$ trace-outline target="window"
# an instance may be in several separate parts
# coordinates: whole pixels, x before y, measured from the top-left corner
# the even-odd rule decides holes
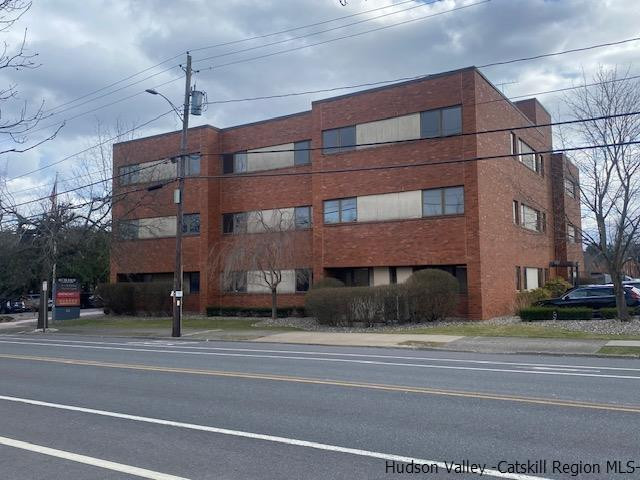
[[[523,272],[524,274],[524,290],[532,290],[538,288],[542,286],[543,277],[544,273],[542,268],[536,268],[526,267]]]
[[[567,297],[570,299],[574,299],[583,298],[587,297],[587,289],[577,289],[569,293]]]
[[[349,126],[340,128],[327,130],[323,131],[323,154],[331,154],[354,150],[356,147],[356,126]]]
[[[596,288],[588,289],[586,290],[587,296],[588,297],[595,297],[612,296],[614,295],[614,291],[612,287],[602,287],[600,288]]]
[[[565,177],[564,182],[564,186],[566,194],[568,195],[572,198],[576,198],[576,184],[570,179]]]
[[[294,211],[295,223],[295,229],[307,229],[311,228],[311,206],[304,206],[302,207],[295,207]]]
[[[310,140],[294,142],[294,165],[306,165],[311,163],[311,154],[310,147],[311,149],[311,144]]]
[[[194,154],[186,157],[184,164],[184,174],[186,177],[193,176],[200,176],[200,171],[201,156],[198,154]]]
[[[223,233],[242,233],[246,232],[247,222],[247,213],[224,213],[223,216]]]
[[[296,280],[296,284],[295,291],[298,292],[304,292],[308,291],[311,284],[312,276],[312,270],[308,268],[302,269],[295,269]]]
[[[521,267],[516,265],[515,269],[516,281],[516,290],[518,291],[522,291],[522,282]]]
[[[223,283],[224,291],[230,293],[247,293],[247,271],[239,272],[230,272],[229,274]]]
[[[139,225],[137,220],[121,220],[118,224],[118,229],[119,237],[123,240],[130,240],[137,239],[139,235]]]
[[[347,198],[335,200],[328,200],[324,202],[324,223],[328,224],[354,222],[357,221],[357,202],[355,197]]]
[[[390,284],[397,284],[397,267],[389,267],[389,278]]]
[[[517,138],[515,134],[511,132],[511,155],[518,155],[518,160],[529,168],[544,177],[544,165],[543,156],[535,153],[535,151],[526,143],[522,140]]]
[[[567,224],[567,242],[570,243],[576,243],[576,227],[570,224]]]
[[[433,138],[460,134],[462,130],[461,106],[450,107],[421,112],[420,120],[421,138]]]
[[[513,201],[513,220],[516,225],[520,225],[520,211],[519,202],[517,201]]]
[[[223,166],[223,174],[240,173],[247,171],[247,151],[241,151],[231,154],[222,154]]]
[[[183,219],[182,230],[183,234],[192,235],[196,235],[200,233],[200,216],[199,212],[194,214],[184,214]]]
[[[130,165],[124,166],[119,168],[119,172],[120,180],[121,185],[128,185],[140,182],[139,181],[139,172],[141,168],[137,163],[136,165]]]
[[[520,225],[525,228],[531,230],[535,231],[542,232],[546,231],[546,214],[539,211],[523,204],[521,205]]]
[[[185,288],[187,294],[196,294],[200,292],[200,272],[185,272],[184,275],[183,281]]]
[[[423,200],[423,216],[455,215],[464,213],[464,191],[463,187],[450,187],[447,188],[423,190],[422,196]]]

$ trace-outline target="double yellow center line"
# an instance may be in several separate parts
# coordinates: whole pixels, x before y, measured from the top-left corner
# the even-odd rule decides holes
[[[325,379],[320,379],[281,375],[239,372],[203,369],[183,368],[136,364],[128,364],[64,358],[6,354],[0,354],[0,358],[83,366],[157,372],[224,377],[258,380],[286,382],[306,384],[335,386],[342,387],[397,392],[491,400],[555,406],[633,413],[640,413],[640,406],[631,406],[564,400],[549,399],[534,397],[441,389],[413,386],[406,386]]]

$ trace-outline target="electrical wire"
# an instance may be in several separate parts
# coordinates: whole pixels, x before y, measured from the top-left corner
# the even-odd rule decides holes
[[[140,128],[148,125],[173,112],[173,109],[159,115],[148,121],[138,125],[130,129],[115,136],[98,143],[78,152],[74,153],[54,162],[22,174],[6,180],[7,183],[41,171],[64,162],[79,155],[87,152],[97,147],[113,141]]]
[[[226,56],[262,48],[328,32],[371,21],[388,16],[440,2],[441,0],[433,0],[430,2],[420,3],[407,8],[328,29],[281,40],[276,42],[260,45],[205,58],[205,59],[216,58],[219,56]],[[199,51],[246,42],[252,40],[265,38],[293,31],[333,22],[344,19],[408,3],[414,3],[414,0],[407,0],[397,4],[385,6],[330,20],[310,24],[285,30],[278,32],[197,48],[189,50],[190,52]],[[180,65],[175,65],[101,95],[91,99],[51,114],[53,116],[95,101],[141,83],[145,81],[170,71]],[[153,69],[179,57],[179,54],[165,60],[142,71],[127,77],[102,88],[47,110],[46,112],[51,112],[61,107],[71,104],[100,92]]]

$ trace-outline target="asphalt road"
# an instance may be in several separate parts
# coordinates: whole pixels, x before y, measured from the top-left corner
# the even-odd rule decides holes
[[[350,348],[225,342],[154,341],[41,334],[37,335],[0,335],[0,479],[9,479],[284,479],[501,478],[522,479],[640,479],[640,362],[636,360],[522,355],[493,355],[401,349]],[[485,467],[482,473],[445,473],[448,465],[465,462]],[[512,463],[547,461],[518,474],[505,472]],[[429,465],[419,473],[396,473],[412,463]],[[628,473],[615,473],[610,466],[618,460]]]

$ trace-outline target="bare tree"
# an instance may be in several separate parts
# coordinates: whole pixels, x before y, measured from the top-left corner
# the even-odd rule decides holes
[[[640,110],[640,82],[628,79],[628,71],[620,75],[616,68],[608,69],[601,67],[595,75],[594,86],[581,88],[565,96],[564,103],[570,118],[578,120],[603,116],[601,120],[576,123],[562,133],[563,143],[582,145],[603,145],[603,147],[578,151],[572,157],[580,172],[580,201],[588,216],[583,222],[582,236],[585,244],[593,246],[606,264],[613,281],[619,318],[626,321],[630,318],[626,303],[622,281],[624,266],[632,257],[634,243],[637,243],[640,226],[640,145],[632,143],[640,141],[640,115],[615,116],[621,114]]]
[[[279,287],[286,283],[293,284],[294,290],[297,276],[309,274],[295,269],[295,250],[294,237],[291,231],[294,227],[294,221],[292,209],[273,210],[250,212],[241,217],[239,235],[234,235],[218,252],[216,262],[222,274],[223,291],[241,290],[251,286],[255,290],[265,290],[271,294],[272,319],[277,318],[277,298]]]
[[[44,111],[44,100],[35,110],[30,112],[26,101],[19,101],[16,83],[0,88],[0,119],[0,134],[3,138],[7,138],[15,145],[9,148],[0,149],[0,154],[13,153],[22,153],[32,149],[54,138],[64,125],[63,123],[43,139],[33,143],[28,144],[28,133],[36,127],[47,116]],[[0,52],[0,70],[25,70],[34,69],[40,66],[35,60],[38,54],[29,52],[26,46],[26,28],[21,41],[13,50],[5,41]],[[23,0],[0,0],[0,33],[5,33],[30,9],[32,2]],[[12,113],[7,115],[8,109]]]

